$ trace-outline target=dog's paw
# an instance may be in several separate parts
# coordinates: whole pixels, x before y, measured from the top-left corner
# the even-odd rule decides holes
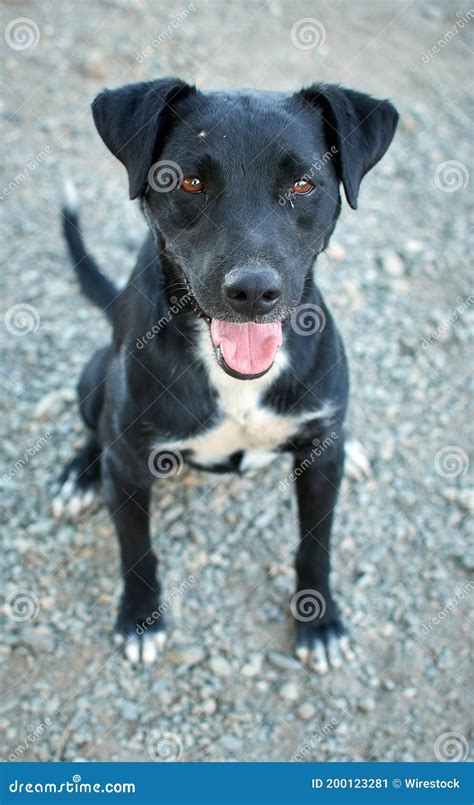
[[[59,518],[63,516],[75,518],[85,510],[93,505],[97,498],[98,488],[96,484],[92,485],[83,481],[73,468],[68,474],[64,481],[59,481],[53,490],[52,513],[55,518]]]
[[[91,441],[83,447],[65,467],[53,489],[52,513],[55,518],[63,516],[76,517],[83,511],[91,506],[96,500],[99,487],[100,475],[100,449]]]
[[[163,619],[157,616],[156,611],[145,617],[142,612],[135,617],[128,615],[119,615],[114,636],[114,644],[122,648],[125,658],[134,665],[138,665],[140,661],[145,665],[149,665],[155,662],[161,655],[166,641],[166,634]]]
[[[360,441],[350,437],[345,440],[345,475],[351,483],[357,483],[367,476],[371,474],[371,469],[367,454]]]
[[[325,674],[330,668],[339,670],[345,663],[354,660],[354,655],[349,645],[348,637],[345,633],[339,618],[336,616],[331,620],[320,623],[316,621],[306,622],[297,622],[296,656],[305,664],[321,675]]]

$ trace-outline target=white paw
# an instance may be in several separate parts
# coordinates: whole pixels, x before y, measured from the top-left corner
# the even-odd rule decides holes
[[[345,473],[347,477],[351,482],[356,483],[371,474],[371,469],[367,454],[362,445],[361,442],[349,436],[345,443]]]
[[[311,645],[305,644],[298,645],[296,649],[296,654],[303,664],[307,665],[313,670],[322,675],[326,674],[330,668],[337,670],[341,668],[346,662],[351,662],[355,656],[350,647],[347,636],[343,635],[341,636],[331,633],[326,639],[316,638],[312,641]]]
[[[56,488],[52,502],[52,513],[55,518],[65,517],[75,518],[92,505],[96,499],[97,495],[97,491],[95,487],[90,486],[83,488],[77,482],[77,475],[73,469],[65,481]]]
[[[116,645],[123,646],[124,657],[133,665],[138,665],[141,659],[144,665],[150,665],[154,663],[162,653],[166,642],[166,634],[164,630],[153,631],[140,636],[134,633],[126,636],[117,632],[114,636],[114,641]]]

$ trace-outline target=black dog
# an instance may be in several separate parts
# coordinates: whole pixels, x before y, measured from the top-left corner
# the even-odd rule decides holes
[[[315,85],[294,94],[249,91],[204,93],[173,77],[102,92],[93,103],[93,117],[101,138],[128,171],[130,198],[140,200],[150,231],[128,284],[121,292],[101,273],[83,245],[75,209],[67,204],[64,213],[64,232],[83,292],[106,312],[113,326],[112,344],[97,351],[85,369],[79,383],[80,409],[91,433],[86,444],[65,469],[53,510],[79,510],[100,478],[120,543],[124,589],[117,622],[130,659],[152,662],[165,639],[159,605],[160,587],[149,531],[150,488],[157,476],[169,474],[183,460],[207,470],[242,472],[284,452],[292,452],[302,537],[296,559],[297,589],[291,604],[297,627],[297,653],[321,672],[339,663],[348,643],[329,587],[330,531],[344,463],[343,424],[349,385],[342,341],[311,275],[316,257],[326,248],[341,210],[340,183],[350,206],[355,210],[361,178],[382,158],[394,135],[399,115],[389,102],[333,85]]]

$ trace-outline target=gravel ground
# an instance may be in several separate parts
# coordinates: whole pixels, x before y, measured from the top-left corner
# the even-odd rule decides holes
[[[454,2],[225,2],[172,5],[180,21],[169,28],[169,7],[161,2],[56,2],[3,4],[5,46],[3,130],[2,229],[6,267],[1,276],[1,417],[4,627],[1,644],[4,695],[0,701],[1,747],[6,758],[29,760],[367,760],[426,760],[467,757],[469,736],[469,628],[473,559],[468,547],[469,474],[467,418],[468,334],[474,308],[468,280],[468,257],[473,253],[467,215],[472,186],[469,128],[472,101],[468,76],[474,23]],[[322,678],[294,661],[288,605],[293,589],[293,557],[297,539],[292,484],[279,491],[289,466],[275,466],[258,481],[191,473],[155,487],[154,516],[171,624],[168,649],[160,666],[133,671],[112,645],[111,628],[120,587],[117,547],[103,502],[76,523],[54,521],[50,513],[51,484],[83,434],[73,389],[84,361],[109,336],[106,323],[79,294],[61,239],[58,212],[61,175],[71,176],[79,187],[85,232],[92,251],[110,274],[125,282],[145,229],[135,206],[127,201],[125,173],[104,148],[93,126],[88,104],[100,88],[172,73],[207,87],[233,85],[291,89],[316,80],[335,81],[393,99],[403,116],[397,137],[384,161],[363,183],[359,211],[342,213],[332,250],[318,262],[318,279],[345,337],[352,374],[350,428],[363,443],[372,464],[371,476],[353,486],[346,484],[334,530],[334,585],[357,652],[353,664]],[[306,17],[317,17],[312,48],[290,34],[294,22]],[[9,23],[27,17],[29,48]]]

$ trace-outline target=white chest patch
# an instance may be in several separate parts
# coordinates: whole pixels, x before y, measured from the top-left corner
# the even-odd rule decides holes
[[[320,411],[295,415],[281,416],[271,409],[262,405],[261,401],[267,388],[271,385],[287,364],[287,358],[283,349],[278,352],[273,367],[263,378],[242,381],[228,375],[217,365],[208,331],[202,333],[199,343],[199,353],[206,366],[210,380],[216,391],[218,400],[218,411],[221,417],[217,424],[199,434],[188,439],[169,442],[155,446],[192,451],[192,460],[204,466],[224,463],[231,454],[240,451],[245,451],[240,466],[241,471],[256,469],[269,463],[276,455],[275,451],[297,433],[304,422],[314,418],[329,416],[334,411],[330,405],[323,405]]]

